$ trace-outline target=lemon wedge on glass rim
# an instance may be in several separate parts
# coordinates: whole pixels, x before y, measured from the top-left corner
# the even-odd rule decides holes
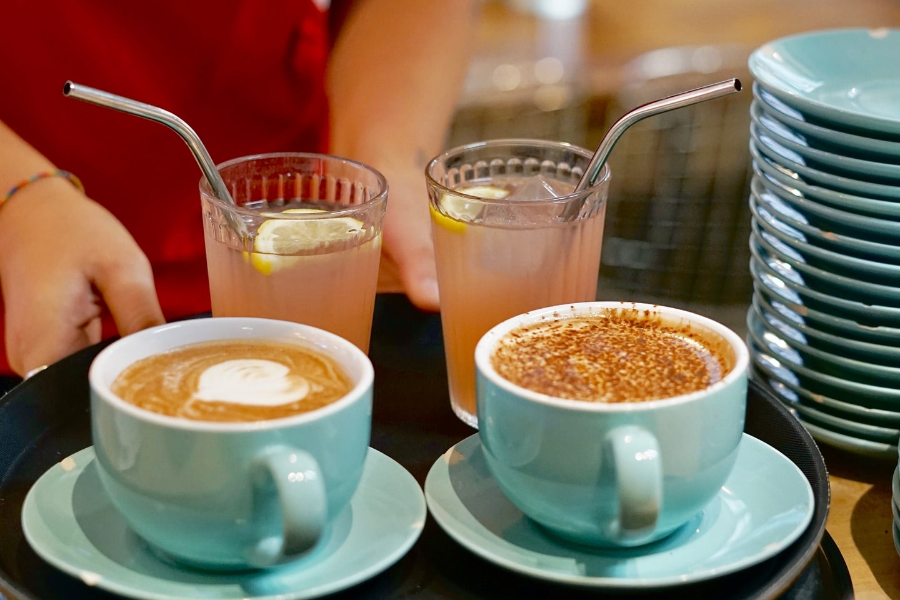
[[[268,219],[259,226],[254,243],[253,252],[243,252],[257,271],[268,275],[292,265],[305,257],[295,255],[322,245],[345,241],[364,235],[365,231],[364,224],[359,220],[349,217],[338,217],[334,218],[301,220],[289,219]],[[262,213],[268,216],[284,214],[325,213],[324,209],[299,208],[286,210],[281,213]]]
[[[473,202],[466,198],[447,193],[440,200],[441,212],[429,205],[433,221],[443,228],[456,233],[461,233],[465,231],[467,226],[464,221],[470,221],[476,218],[481,209],[481,205]],[[495,200],[502,199],[508,196],[510,192],[505,189],[488,185],[481,185],[457,190],[460,193],[485,199]]]

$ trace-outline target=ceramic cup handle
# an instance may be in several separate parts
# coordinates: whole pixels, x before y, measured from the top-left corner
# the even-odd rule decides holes
[[[248,563],[258,567],[269,567],[296,559],[313,548],[322,536],[325,525],[327,506],[324,482],[317,461],[307,452],[286,447],[268,451],[255,462],[256,490],[262,497],[261,501],[266,502],[265,497],[271,494],[273,485],[281,510],[283,535],[261,539],[248,553]]]
[[[662,499],[662,470],[658,442],[654,435],[646,429],[635,426],[623,426],[615,429],[606,436],[605,443],[607,451],[612,458],[619,500],[619,512],[617,521],[611,527],[613,536],[620,542],[626,544],[638,544],[651,535],[655,530]]]

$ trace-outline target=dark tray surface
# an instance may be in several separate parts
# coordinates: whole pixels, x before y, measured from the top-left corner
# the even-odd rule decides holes
[[[20,512],[24,497],[33,482],[51,465],[90,444],[86,372],[91,360],[105,343],[69,357],[13,390],[0,401],[0,596],[4,593],[12,600],[96,600],[118,597],[89,587],[49,566],[34,554],[21,533]],[[439,317],[414,311],[401,296],[380,296],[376,305],[376,318],[370,355],[376,368],[372,446],[403,464],[421,484],[431,466],[444,451],[473,432],[455,417],[449,407]],[[660,596],[739,599],[784,597],[793,600],[843,600],[853,597],[849,574],[840,552],[824,531],[829,495],[827,472],[818,448],[799,423],[773,398],[756,385],[750,385],[746,431],[782,451],[800,467],[812,485],[817,504],[812,524],[792,546],[772,559],[745,571],[697,585],[623,595],[636,600]],[[511,573],[481,559],[456,544],[429,517],[421,539],[407,556],[382,574],[332,598],[486,599],[490,598],[613,597],[617,594],[557,586]]]

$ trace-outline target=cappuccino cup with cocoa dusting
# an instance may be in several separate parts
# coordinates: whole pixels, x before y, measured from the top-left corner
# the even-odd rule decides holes
[[[507,497],[530,518],[552,534],[575,543],[598,546],[635,546],[659,540],[688,522],[717,494],[734,465],[743,431],[747,389],[748,351],[739,336],[719,323],[699,315],[656,305],[616,302],[588,302],[547,308],[519,315],[492,328],[480,341],[475,352],[480,435],[488,467]]]

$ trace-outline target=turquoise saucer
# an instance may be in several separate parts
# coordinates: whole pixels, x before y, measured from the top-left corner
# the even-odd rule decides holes
[[[753,375],[757,382],[761,383],[770,388],[778,397],[789,411],[797,417],[814,425],[818,425],[832,431],[860,439],[881,443],[891,443],[896,445],[900,440],[900,430],[861,423],[838,417],[784,397],[779,390],[773,387],[765,378],[759,380],[759,376],[755,371]]]
[[[783,377],[788,378],[798,386],[817,394],[847,398],[853,398],[856,404],[870,408],[876,408],[894,412],[900,410],[900,389],[863,383],[811,369],[805,365],[801,356],[791,349],[758,337],[754,331],[748,331],[747,340],[754,362],[770,370],[781,372]]]
[[[764,296],[780,313],[785,314],[779,305],[799,315],[818,330],[853,340],[896,347],[900,342],[900,328],[870,324],[820,311],[804,304],[803,299],[779,277],[765,270],[759,264],[758,260],[755,256],[750,263],[751,276],[754,282],[754,291],[758,294]]]
[[[842,192],[876,199],[896,201],[900,199],[900,188],[892,183],[876,182],[868,181],[858,178],[839,175],[817,169],[808,165],[802,156],[780,144],[772,137],[764,133],[760,133],[751,122],[750,130],[751,136],[751,145],[771,161],[806,181],[812,182],[822,187]]]
[[[752,374],[754,379],[765,384],[783,403],[791,408],[802,406],[812,410],[819,415],[829,415],[841,420],[834,423],[844,425],[849,422],[863,428],[871,426],[877,429],[867,431],[881,437],[900,433],[900,413],[878,409],[871,409],[817,394],[798,386],[795,376],[775,359],[767,355],[761,353],[753,357]]]
[[[850,277],[846,275],[829,271],[809,264],[804,256],[787,244],[768,232],[760,231],[761,227],[755,220],[751,220],[751,230],[750,243],[757,249],[756,253],[767,266],[810,291],[828,296],[838,303],[845,301],[855,302],[860,304],[890,308],[900,317],[900,286],[896,287],[888,283],[873,283],[864,279],[861,273],[859,277]]]
[[[809,266],[849,277],[856,277],[870,281],[892,285],[900,282],[900,265],[878,260],[872,260],[851,256],[828,249],[822,248],[809,243],[806,237],[802,232],[774,219],[756,218],[754,222],[768,234],[778,239],[781,244],[785,244],[798,253]]]
[[[892,477],[892,500],[894,504],[900,503],[900,467],[894,469]]]
[[[751,190],[749,204],[754,216],[773,224],[779,222],[803,234],[811,244],[850,256],[896,264],[900,264],[900,245],[884,244],[841,234],[829,229],[824,230],[811,224],[807,217],[763,187],[759,194]]]
[[[794,132],[776,120],[764,114],[758,104],[754,102],[751,106],[751,122],[758,137],[765,135],[770,136],[777,144],[799,155],[806,166],[825,172],[845,177],[888,184],[896,184],[900,178],[900,165],[889,162],[867,160],[830,152],[817,147],[801,135]]]
[[[140,600],[297,600],[318,597],[344,589],[366,580],[385,570],[407,553],[422,532],[426,515],[425,501],[418,483],[401,465],[373,449],[369,451],[361,481],[348,509],[343,512],[320,548],[298,562],[268,571],[250,571],[220,574],[179,568],[175,564],[161,561],[127,526],[111,505],[100,484],[93,447],[89,447],[65,459],[47,471],[28,492],[22,509],[22,524],[26,539],[38,555],[52,565],[93,587]]]
[[[804,114],[811,115],[835,127],[877,137],[900,136],[900,105],[896,102],[900,94],[900,71],[897,67],[897,58],[900,54],[900,32],[890,29],[840,29],[799,34],[769,42],[752,53],[748,66],[755,80],[768,91]]]
[[[788,262],[804,276],[812,288],[812,279],[827,284],[828,288],[815,289],[840,289],[847,292],[840,296],[878,299],[896,305],[900,303],[900,265],[855,258],[814,247],[805,242],[794,237],[783,227],[774,227],[760,220],[752,219],[751,228],[768,253]]]
[[[900,525],[895,521],[892,526],[892,537],[894,542],[895,548],[900,555]]]
[[[768,445],[745,434],[741,443],[736,464],[720,493],[701,513],[667,539],[643,547],[624,550],[594,549],[566,544],[549,535],[530,521],[506,498],[489,472],[477,433],[459,443],[438,459],[429,472],[425,486],[425,493],[430,513],[441,527],[460,544],[477,555],[504,568],[529,576],[559,583],[603,589],[646,589],[676,586],[710,579],[747,568],[779,553],[800,535],[810,522],[814,507],[812,491],[804,475],[793,463]]]
[[[890,366],[900,365],[900,348],[861,341],[821,331],[807,323],[806,319],[782,303],[771,302],[762,294],[754,294],[752,304],[763,318],[787,335],[811,347],[831,353],[838,353],[852,359]]]
[[[784,242],[765,232],[761,232],[758,223],[751,219],[751,231],[750,242],[756,255],[770,268],[790,279],[794,283],[805,288],[811,296],[815,294],[827,296],[834,305],[853,303],[872,307],[883,315],[886,322],[900,323],[900,286],[895,286],[888,283],[873,283],[864,279],[862,275],[854,277],[828,271],[808,264],[803,256]]]
[[[851,453],[881,460],[898,460],[898,445],[894,443],[882,443],[865,440],[832,431],[826,428],[812,424],[800,417],[799,420],[817,442]]]
[[[765,317],[752,305],[747,314],[747,326],[755,335],[771,344],[776,344],[784,351],[791,352],[799,356],[803,364],[809,368],[833,375],[847,378],[853,381],[885,386],[891,386],[900,381],[900,369],[896,366],[883,365],[865,361],[854,360],[838,354],[826,352],[810,346],[804,336],[784,322],[773,316]]]
[[[811,201],[830,209],[839,211],[841,215],[848,214],[855,216],[874,218],[900,219],[900,202],[893,200],[873,199],[868,197],[837,191],[807,183],[793,172],[761,155],[753,146],[750,153],[754,160],[755,171],[761,171],[764,175],[759,182],[777,193],[790,194],[796,200]],[[895,220],[892,227],[886,228],[886,234],[891,235],[900,229],[900,225]]]
[[[897,328],[900,324],[900,307],[875,304],[848,298],[819,291],[808,286],[801,275],[789,264],[780,258],[769,255],[760,245],[755,235],[751,234],[750,245],[752,257],[750,264],[751,276],[788,301],[798,305],[804,305],[819,311],[856,321],[861,324],[874,327],[883,326]]]
[[[863,425],[835,417],[827,413],[823,413],[800,404],[789,407],[799,419],[806,423],[822,427],[836,433],[849,436],[861,441],[889,444],[896,446],[900,440],[900,430],[883,428],[875,426]]]
[[[900,518],[897,518],[898,503],[900,503],[900,471],[900,467],[894,469],[892,476],[891,487],[892,485],[892,502],[895,520],[895,525],[900,524]]]
[[[750,150],[755,183],[754,192],[759,195],[764,190],[771,192],[803,214],[814,224],[845,234],[881,242],[896,244],[900,243],[900,213],[900,203],[893,201],[879,201],[841,193],[805,184],[800,178],[793,177],[789,171],[761,156],[751,144]]]
[[[821,148],[849,156],[884,161],[900,160],[900,142],[884,140],[844,132],[814,124],[807,121],[802,113],[784,103],[754,82],[753,87],[753,94],[761,112],[797,133],[803,135],[807,140],[818,144]]]

